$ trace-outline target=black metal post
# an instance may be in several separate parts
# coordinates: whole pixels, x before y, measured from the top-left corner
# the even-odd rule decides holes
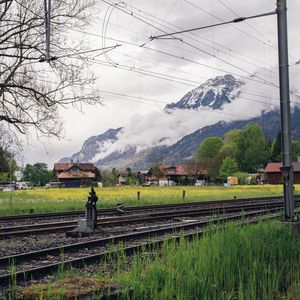
[[[293,171],[291,151],[291,136],[290,113],[290,98],[289,81],[288,48],[287,25],[287,11],[286,0],[277,0],[277,10],[276,8],[277,15],[278,37],[278,47],[279,69],[280,98],[281,121],[283,166],[282,170],[284,197],[284,204],[285,220],[294,220],[294,210],[293,187]]]
[[[45,23],[45,45],[46,43],[45,52],[45,61],[49,63],[50,59],[50,29],[51,11],[51,0],[44,0],[44,5]]]

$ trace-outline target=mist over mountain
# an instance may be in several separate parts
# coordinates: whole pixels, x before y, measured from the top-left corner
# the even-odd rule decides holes
[[[186,93],[179,101],[168,104],[163,111],[155,111],[145,116],[134,116],[126,126],[115,129],[110,129],[102,134],[88,138],[83,144],[82,149],[69,157],[64,157],[61,161],[65,162],[71,159],[83,162],[93,162],[102,169],[110,169],[114,167],[121,169],[128,167],[135,169],[148,168],[156,158],[162,159],[167,163],[181,163],[195,153],[201,143],[206,137],[213,136],[223,137],[224,133],[235,128],[240,128],[251,122],[258,123],[263,129],[267,138],[271,139],[275,138],[280,128],[278,81],[277,71],[264,69],[265,83],[256,78],[261,78],[262,70],[258,71],[259,76],[255,74],[247,78],[238,79],[234,76],[228,74],[210,79],[196,88]],[[300,66],[299,62],[292,66],[293,75],[291,82],[291,95],[293,111],[292,116],[292,130],[294,139],[300,139],[300,111],[297,107],[300,103],[300,98],[297,94],[299,85],[300,71]]]
[[[74,154],[70,157],[65,157],[60,160],[60,162],[68,162],[72,159],[74,161],[87,162],[93,159],[93,163],[102,156],[106,156],[106,151],[113,143],[117,141],[117,135],[122,129],[121,127],[116,129],[109,129],[102,134],[88,138],[83,144],[81,150]]]

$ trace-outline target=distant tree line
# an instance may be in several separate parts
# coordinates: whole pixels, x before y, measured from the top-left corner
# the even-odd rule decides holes
[[[205,139],[201,144],[197,152],[193,158],[187,161],[186,165],[190,167],[197,165],[205,168],[211,181],[224,181],[229,176],[236,176],[242,179],[247,173],[254,173],[263,168],[269,162],[279,162],[282,160],[281,147],[281,133],[279,132],[276,138],[272,141],[266,139],[261,128],[258,124],[249,124],[241,129],[235,129],[228,132],[224,135],[224,139],[217,137],[210,137]],[[292,157],[293,161],[297,161],[297,157],[300,153],[300,141],[292,140]]]
[[[274,140],[267,140],[265,137],[261,128],[258,124],[249,124],[241,129],[236,129],[229,131],[225,134],[223,139],[219,137],[208,137],[202,142],[194,156],[186,161],[185,166],[189,176],[188,180],[189,184],[193,184],[201,170],[206,169],[209,180],[213,182],[224,182],[230,176],[234,176],[238,177],[241,183],[245,183],[249,173],[256,173],[258,170],[263,169],[268,162],[281,162],[282,158],[281,147],[281,133],[279,132]],[[14,151],[10,148],[12,143],[5,143],[0,137],[0,181],[16,180],[14,175],[15,171],[21,170],[22,176],[21,180],[29,181],[35,186],[43,186],[48,182],[56,180],[55,173],[53,170],[48,170],[47,164],[40,162],[33,164],[27,164],[23,169],[19,168],[16,162]],[[125,179],[125,184],[130,185],[134,185],[142,183],[137,173],[128,168],[121,172],[114,168],[110,171],[100,171],[100,179],[104,186],[115,186],[118,182],[118,177],[121,173]],[[162,162],[160,159],[153,162],[151,169],[153,175],[159,179],[163,177]],[[300,153],[300,142],[297,140],[292,140],[292,160],[296,162],[297,158]]]
[[[29,181],[35,186],[45,186],[45,184],[51,181],[55,180],[55,172],[52,170],[48,170],[48,168],[47,164],[39,162],[36,163],[32,165],[28,163],[22,171],[22,179],[25,181]]]

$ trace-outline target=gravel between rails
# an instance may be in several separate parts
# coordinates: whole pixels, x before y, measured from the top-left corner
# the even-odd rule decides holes
[[[189,207],[207,208],[224,207],[236,204],[237,205],[241,204],[260,203],[270,202],[271,201],[278,202],[282,201],[282,197],[278,196],[268,197],[239,199],[217,200],[213,201],[191,202],[172,204],[151,205],[145,206],[137,206],[125,207],[123,215],[138,214],[155,212],[168,210],[174,210],[182,208],[186,206]],[[10,220],[8,216],[0,216],[0,228],[4,227],[25,225],[51,222],[72,221],[84,216],[83,210],[79,215],[78,212],[73,212],[77,215],[72,215],[72,211],[67,212],[61,212],[62,214],[67,213],[69,214],[54,216],[50,213],[46,213],[41,217],[34,215],[36,214],[28,215],[23,215],[15,216],[21,219],[16,219]],[[98,217],[105,218],[105,217],[118,216],[119,214],[116,209],[103,209],[99,208],[98,211]],[[295,200],[298,199],[300,200],[300,196],[295,196]]]
[[[92,240],[96,238],[103,238],[110,237],[124,233],[134,232],[140,230],[139,228],[147,227],[148,228],[152,227],[153,228],[159,225],[168,225],[172,223],[179,222],[190,220],[194,221],[207,219],[209,217],[205,216],[204,217],[192,218],[177,218],[168,220],[164,220],[160,222],[155,222],[155,224],[152,222],[147,222],[141,221],[141,224],[127,225],[121,226],[107,227],[102,229],[98,228],[96,232],[91,235],[87,237],[78,238],[66,237],[64,233],[53,233],[45,235],[33,235],[22,237],[13,237],[9,239],[0,240],[0,257],[3,257],[20,253],[23,253],[45,249],[54,247],[58,247],[69,244],[74,244],[80,242]]]
[[[135,217],[144,215],[149,214],[161,213],[168,212],[168,213],[182,210],[203,210],[226,209],[229,207],[237,206],[262,205],[268,204],[281,203],[280,199],[275,199],[271,201],[262,200],[256,201],[242,201],[244,202],[236,201],[233,205],[231,201],[226,201],[223,203],[206,203],[203,206],[203,202],[199,203],[196,205],[182,204],[178,207],[161,207],[158,209],[152,209],[150,205],[145,211],[137,210],[126,211],[122,214],[116,215],[117,214],[112,215],[110,211],[108,214],[98,212],[98,219],[100,222],[104,222],[108,219],[128,218],[129,217],[135,215]],[[49,224],[53,227],[53,231],[59,231],[59,227],[64,226],[72,226],[72,225],[76,226],[78,218],[83,216],[66,216],[62,218],[55,217],[57,218],[41,219],[32,218],[25,220],[14,220],[12,221],[8,220],[4,220],[0,221],[0,231],[7,235],[9,233],[5,233],[6,229],[10,231],[12,230],[17,232],[20,227],[18,235],[23,235],[22,233],[23,227],[30,226],[25,230],[33,230],[33,226],[43,225],[44,230],[40,229],[40,234],[52,232],[50,230],[46,229],[45,225]],[[27,232],[27,234],[36,234],[34,233]],[[1,234],[0,238],[6,237]],[[40,226],[35,228],[41,228]],[[32,228],[28,228],[31,226]]]
[[[65,232],[53,233],[40,235],[14,236],[0,240],[0,257],[2,257],[16,254],[44,249],[53,247],[57,247],[71,243],[75,243],[80,239],[65,237]],[[205,220],[208,215],[214,216],[219,214],[208,213],[210,214],[189,216],[184,214],[180,215],[169,216],[170,211],[168,211],[166,216],[162,217],[160,216],[154,220],[143,220],[143,215],[137,215],[137,221],[131,220],[124,222],[124,225],[119,225],[120,223],[112,225],[108,224],[103,227],[100,225],[98,230],[88,238],[81,239],[81,241],[99,237],[107,237],[119,234],[133,231],[133,232],[137,230],[137,226],[144,226],[148,227],[154,224],[157,226],[163,224],[172,223],[188,219],[193,220]],[[195,210],[187,210],[191,212]],[[126,219],[129,216],[125,216]]]
[[[170,232],[170,227],[174,228],[178,226],[177,230],[183,226],[189,226],[184,229],[187,230],[194,228],[207,226],[207,222],[211,220],[218,220],[236,218],[240,218],[245,214],[237,213],[232,213],[225,216],[216,216],[218,217],[208,216],[194,222],[188,221],[182,221],[170,224],[165,223],[160,225],[155,224],[149,227],[144,225],[139,228],[136,228],[138,235],[131,231],[125,233],[135,235],[125,236],[125,240],[123,237],[124,233],[111,236],[113,238],[118,236],[123,238],[117,240],[124,240],[125,245],[133,239],[134,241],[142,239],[147,236],[146,240],[152,240],[154,236],[164,236],[165,232],[173,233],[173,229]],[[94,242],[87,245],[82,245],[70,248],[64,248],[63,253],[63,260],[67,261],[105,252],[112,246],[112,241],[115,245],[111,238],[104,243]],[[61,252],[56,250],[53,255],[47,251],[42,255],[38,254],[37,259],[27,258],[17,261],[16,267],[17,271],[23,271],[29,268],[35,268],[49,265],[49,263],[58,263],[62,261]],[[9,267],[7,262],[0,271],[0,275],[4,275],[9,273]],[[248,213],[245,215],[251,217],[258,214],[261,214],[261,210]],[[154,230],[154,232],[148,234],[148,230]],[[91,240],[86,241],[89,242],[96,240],[95,237]],[[165,231],[164,228],[169,228]]]

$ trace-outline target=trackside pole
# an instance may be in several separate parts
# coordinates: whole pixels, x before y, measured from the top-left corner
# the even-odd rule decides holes
[[[289,79],[288,48],[287,25],[287,9],[286,0],[277,0],[277,7],[276,11],[277,15],[278,39],[278,48],[279,70],[280,98],[281,124],[282,140],[282,147],[283,165],[281,169],[283,179],[284,201],[284,219],[291,222],[294,218],[294,210],[293,187],[293,171],[291,151],[291,136],[290,113],[290,100]]]

